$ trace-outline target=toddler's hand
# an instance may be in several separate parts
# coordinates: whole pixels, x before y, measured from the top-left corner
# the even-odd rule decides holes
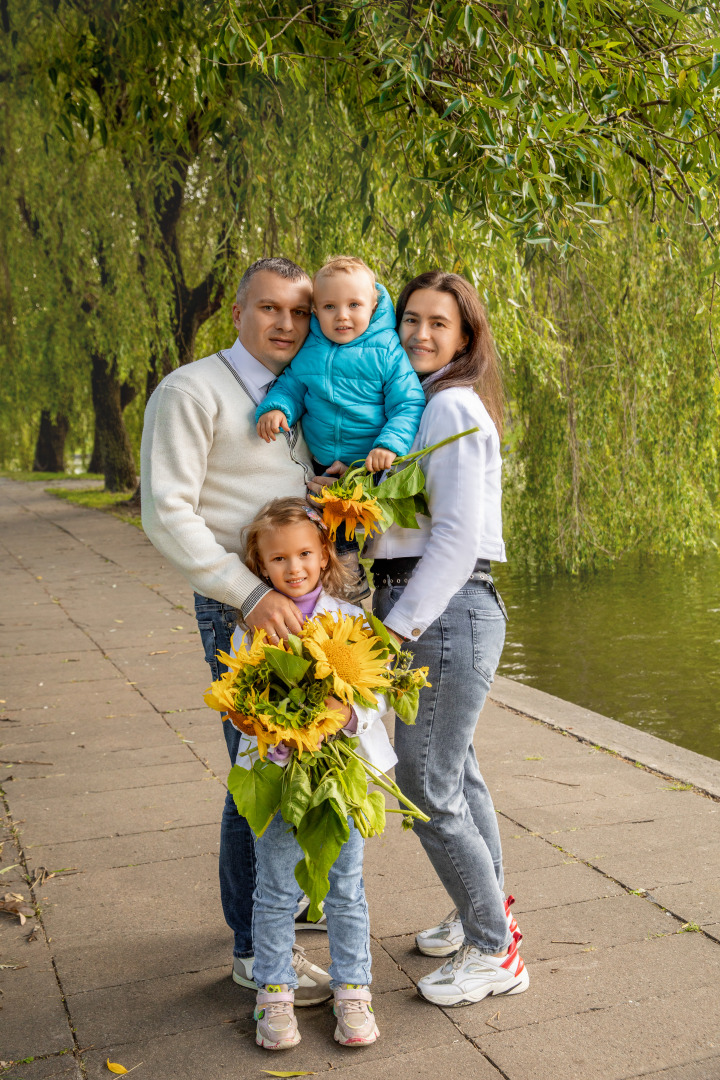
[[[284,431],[289,432],[289,426],[285,414],[280,410],[270,410],[261,417],[257,424],[257,433],[265,442],[275,441],[276,435],[282,427]]]
[[[383,471],[389,468],[397,456],[393,451],[380,447],[375,447],[369,454],[366,460],[366,467],[369,472],[376,472]]]
[[[333,696],[329,696],[324,703],[327,708],[339,712],[348,720],[349,722],[352,716],[352,708],[349,704],[344,704],[338,699]]]

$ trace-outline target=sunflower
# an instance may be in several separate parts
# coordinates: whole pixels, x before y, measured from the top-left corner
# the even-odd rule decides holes
[[[204,702],[215,711],[228,712],[234,709],[235,705],[236,691],[235,687],[236,671],[230,670],[223,673],[218,680],[214,681],[204,694]]]
[[[275,746],[282,741],[301,754],[306,751],[313,752],[320,748],[322,740],[334,735],[344,727],[347,722],[346,718],[340,711],[323,708],[309,725],[295,729],[286,727],[276,723],[269,714],[261,713],[254,715],[240,715],[232,711],[229,713],[231,720],[239,720],[238,726],[247,734],[256,736],[260,759],[264,760],[269,747]]]
[[[336,485],[329,485],[324,488],[322,494],[314,497],[316,502],[322,504],[323,518],[329,530],[329,539],[335,541],[337,527],[344,523],[348,539],[353,539],[357,526],[361,527],[368,538],[381,530],[378,523],[382,520],[383,514],[377,500],[365,492],[361,484],[355,484],[352,493],[337,492],[333,489]]]
[[[249,666],[257,667],[265,660],[265,646],[269,644],[265,630],[260,628],[254,631],[253,639],[249,650],[243,642],[234,655],[221,650],[216,654],[222,664],[235,673],[244,667]],[[273,641],[273,648],[278,648],[285,652],[289,651],[281,639],[276,645]]]
[[[302,636],[304,647],[316,661],[315,679],[333,678],[333,692],[345,703],[353,704],[355,691],[374,705],[378,702],[372,690],[392,686],[392,680],[386,668],[387,656],[376,656],[379,647],[384,652],[380,639],[374,636],[358,635],[357,619],[341,615],[337,621],[331,618],[318,618],[306,624]]]

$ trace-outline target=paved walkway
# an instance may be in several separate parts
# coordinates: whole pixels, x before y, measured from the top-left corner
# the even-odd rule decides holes
[[[228,764],[218,718],[201,704],[208,680],[185,584],[134,527],[45,495],[42,485],[0,481],[0,567],[4,589],[0,636],[0,771],[5,813],[0,893],[31,895],[41,914],[21,925],[10,915],[0,914],[0,1055],[4,1080],[105,1078],[107,1057],[151,1080],[200,1080],[260,1077],[263,1069],[301,1069],[361,1080],[608,1080],[643,1076],[666,1080],[718,1080],[720,1072],[720,803],[531,718],[533,711],[553,723],[553,700],[502,680],[478,727],[477,750],[496,802],[504,839],[508,889],[514,893],[532,985],[526,994],[445,1012],[419,1000],[413,983],[434,964],[413,950],[413,932],[446,915],[449,903],[415,837],[394,827],[367,846],[366,877],[372,917],[376,1007],[383,1038],[361,1053],[337,1047],[327,1007],[302,1011],[302,1045],[287,1054],[271,1056],[254,1046],[251,995],[229,980],[230,936],[220,913],[217,879],[218,825]],[[593,742],[591,714],[557,702],[566,730],[577,713],[580,733]],[[316,961],[327,960],[325,935],[307,932],[302,942]],[[663,744],[651,739],[653,764],[663,772]],[[684,777],[671,754],[666,772]]]

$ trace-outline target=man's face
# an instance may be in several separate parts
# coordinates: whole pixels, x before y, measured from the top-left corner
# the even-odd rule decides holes
[[[310,280],[290,281],[270,271],[261,270],[250,279],[248,292],[243,304],[234,303],[232,310],[234,324],[241,342],[251,355],[275,374],[279,374],[298,352],[308,334],[312,299],[312,289]]]

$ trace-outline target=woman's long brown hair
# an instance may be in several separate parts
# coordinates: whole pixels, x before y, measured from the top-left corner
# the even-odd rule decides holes
[[[447,371],[427,387],[426,396],[429,397],[452,386],[472,386],[481,399],[501,438],[503,429],[504,396],[497,352],[484,307],[474,287],[460,275],[434,270],[419,275],[405,286],[397,302],[396,317],[398,332],[410,296],[417,290],[430,289],[451,294],[455,297],[460,312],[463,332],[468,338],[468,343],[453,359]]]

